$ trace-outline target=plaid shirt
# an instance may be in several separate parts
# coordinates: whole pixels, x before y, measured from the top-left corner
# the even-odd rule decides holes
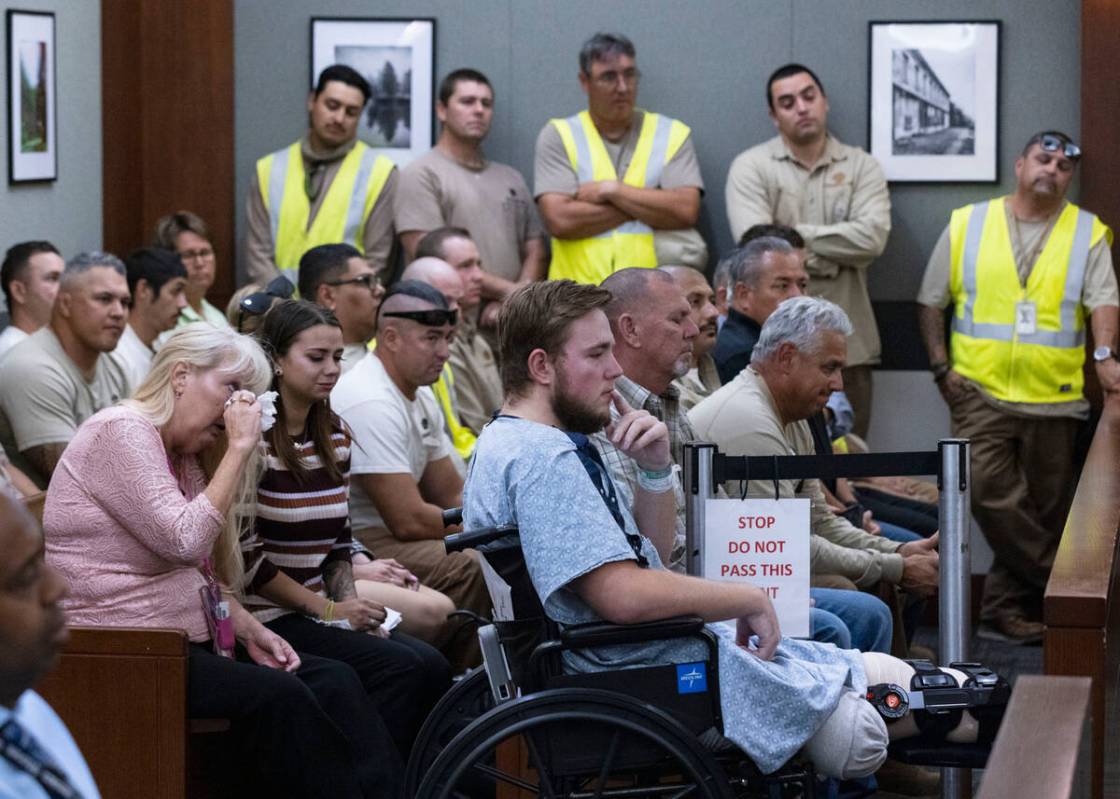
[[[623,375],[616,380],[615,388],[631,407],[644,410],[665,423],[668,429],[673,467],[676,477],[674,487],[677,515],[675,539],[668,565],[673,570],[683,572],[685,568],[685,500],[680,469],[684,443],[697,438],[680,401],[680,393],[672,384],[659,397]],[[620,499],[632,509],[638,489],[638,463],[615,447],[604,432],[600,431],[590,437],[599,452],[620,495]],[[618,418],[617,410],[612,405],[611,412],[612,422]]]

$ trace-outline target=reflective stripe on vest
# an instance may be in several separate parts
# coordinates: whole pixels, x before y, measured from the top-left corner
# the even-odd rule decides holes
[[[454,381],[452,371],[449,364],[445,364],[438,381],[432,385],[432,389],[440,404],[444,413],[447,431],[458,454],[462,457],[464,461],[469,460],[475,448],[477,438],[473,432],[462,424],[453,409],[451,393],[454,389]]]
[[[634,266],[657,267],[653,240],[654,230],[638,220],[630,220],[612,229],[585,239],[552,239],[553,254],[549,277],[567,278],[586,283],[597,283],[617,269]],[[659,184],[665,167],[687,138],[690,131],[686,125],[669,117],[644,111],[640,131],[630,163],[621,181],[636,187],[654,187]],[[569,118],[550,120],[560,136],[579,183],[619,179],[605,145],[588,112],[584,111]]]
[[[345,242],[364,252],[363,234],[366,222],[394,166],[388,158],[381,156],[361,142],[357,142],[343,160],[329,186],[314,220],[310,221],[310,202],[306,194],[306,178],[300,144],[297,142],[258,161],[257,167],[262,199],[269,214],[275,263],[294,283],[299,261],[305,251],[321,244]]]
[[[982,386],[994,398],[1013,402],[1062,403],[1082,398],[1085,330],[1085,317],[1081,297],[1090,250],[1103,237],[1111,241],[1111,231],[1090,213],[1068,203],[1053,224],[1024,285],[1016,265],[1004,199],[1000,198],[955,210],[950,221],[950,286],[954,307],[951,348],[953,369]],[[1018,306],[1025,303],[1033,305],[1033,331],[1023,332],[1017,324]]]

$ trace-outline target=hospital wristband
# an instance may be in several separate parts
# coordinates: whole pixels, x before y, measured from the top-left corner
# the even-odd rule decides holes
[[[663,493],[672,489],[674,479],[672,467],[670,466],[660,470],[650,471],[643,469],[638,469],[638,484],[641,489],[649,493]]]

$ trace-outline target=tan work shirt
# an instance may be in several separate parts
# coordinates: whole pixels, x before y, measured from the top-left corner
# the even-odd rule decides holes
[[[477,435],[481,433],[482,428],[502,405],[504,396],[496,357],[488,342],[479,332],[473,314],[463,314],[451,346],[449,361],[452,372],[460,422]]]
[[[254,163],[246,203],[246,260],[249,279],[263,286],[280,273],[276,266],[269,213],[264,204]],[[364,258],[374,269],[381,270],[388,266],[395,241],[393,222],[393,200],[398,180],[398,170],[392,169],[371,211],[362,234]],[[321,189],[311,204],[308,227],[313,223],[349,149],[340,150],[340,157],[326,165]],[[308,159],[303,156],[305,174],[311,168]]]
[[[795,228],[805,240],[808,254],[806,268],[811,278],[810,293],[833,301],[846,311],[855,329],[848,342],[848,361],[851,366],[879,363],[881,346],[867,287],[867,268],[884,250],[890,230],[890,200],[886,181],[879,163],[864,150],[841,143],[830,135],[822,158],[810,170],[796,160],[780,136],[745,151],[733,160],[726,183],[726,206],[732,235],[736,242],[747,229],[756,224],[781,224]]]
[[[721,452],[734,456],[813,455],[815,450],[808,422],[803,420],[783,425],[766,381],[749,365],[734,378],[692,409],[688,415],[700,440],[716,443]],[[855,527],[829,509],[819,480],[779,480],[779,497],[811,499],[810,571],[814,575],[839,575],[847,578],[863,589],[883,580],[895,584],[901,581],[904,560],[897,552],[901,544]],[[774,497],[773,481],[750,481],[747,496],[762,498]],[[723,484],[728,496],[742,496],[742,485],[737,481]]]
[[[1089,312],[1103,306],[1120,306],[1120,294],[1107,238],[1102,238],[1089,252],[1082,286],[1081,301]],[[1012,250],[1021,284],[1025,285],[1056,218],[1065,209],[1065,202],[1049,220],[1025,221],[1014,218],[1009,202],[1004,201],[1004,208]],[[920,304],[944,310],[950,303],[951,251],[949,225],[945,226],[929,258],[917,299]],[[1003,401],[993,397],[974,381],[968,381],[975,386],[984,400],[998,409],[1020,415],[1037,416],[1073,416],[1079,418],[1088,418],[1089,404],[1087,399],[1058,403],[1020,403]]]

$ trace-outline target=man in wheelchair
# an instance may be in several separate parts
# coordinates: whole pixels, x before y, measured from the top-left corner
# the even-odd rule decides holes
[[[506,300],[499,327],[505,405],[481,434],[464,491],[464,529],[517,525],[529,575],[547,616],[563,629],[589,623],[637,624],[687,615],[701,616],[718,639],[718,683],[724,736],[748,754],[763,773],[773,772],[801,750],[821,775],[842,778],[870,775],[885,761],[889,740],[920,734],[962,743],[991,738],[1003,705],[1007,699],[1007,684],[981,668],[937,669],[911,665],[895,658],[782,637],[771,602],[763,591],[750,585],[710,581],[669,572],[662,565],[673,543],[675,515],[667,429],[647,412],[632,410],[612,388],[621,371],[612,354],[613,336],[602,308],[611,298],[606,290],[565,280],[526,285]],[[563,652],[564,668],[570,672],[593,672],[659,664],[703,664],[707,647],[695,639],[677,638]],[[606,431],[617,447],[640,464],[640,481],[633,511],[618,502],[616,491],[587,436],[609,424],[611,402],[621,415]],[[983,704],[985,713],[964,709]]]

